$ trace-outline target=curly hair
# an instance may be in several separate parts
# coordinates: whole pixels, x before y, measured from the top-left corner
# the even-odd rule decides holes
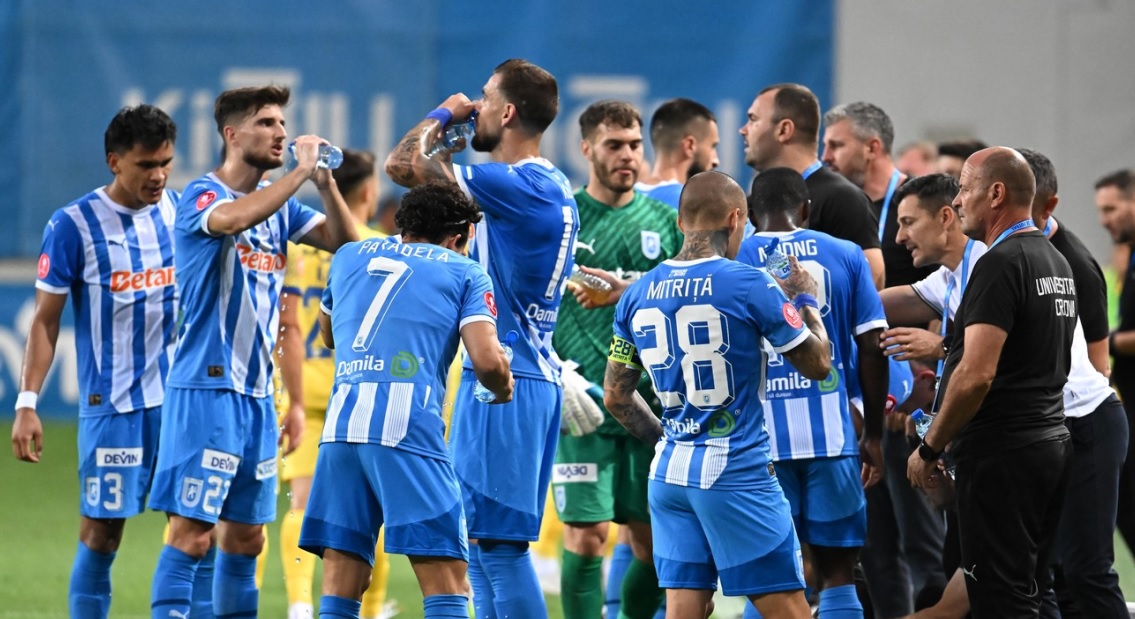
[[[395,217],[395,222],[402,230],[404,235],[409,235],[434,243],[439,243],[449,236],[455,234],[460,235],[462,245],[467,241],[468,225],[480,222],[482,218],[481,213],[474,201],[470,198],[454,182],[432,181],[413,188],[403,196],[401,206]]]

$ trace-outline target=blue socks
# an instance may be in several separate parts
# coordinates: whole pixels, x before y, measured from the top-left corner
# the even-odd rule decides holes
[[[864,615],[862,606],[858,598],[854,584],[850,584],[823,590],[819,593],[819,615],[825,619],[863,619]]]
[[[88,617],[98,619],[105,619],[109,612],[111,589],[110,570],[115,557],[115,553],[106,554],[94,551],[79,541],[71,572],[69,592],[69,608],[71,617]]]
[[[468,601],[465,596],[457,594],[450,594],[446,595],[435,595],[424,598],[424,619],[469,619],[468,606]]]
[[[613,619],[618,617],[621,600],[621,587],[624,575],[633,558],[633,553],[629,544],[617,544],[614,548],[612,557],[609,564],[609,569],[606,587],[606,597],[605,601],[606,611],[606,617]]]
[[[152,584],[151,597],[151,619],[166,619],[189,616],[194,579],[201,560],[193,557],[172,546],[165,545],[160,553]]]
[[[361,601],[332,595],[321,595],[319,606],[319,616],[321,619],[325,618],[348,619],[359,619],[361,608]]]
[[[469,556],[468,575],[474,595],[474,613],[477,619],[496,619],[494,596],[491,583],[481,564],[481,553],[479,544],[469,544]]]
[[[215,569],[215,576],[213,584],[213,600],[216,617],[220,619],[227,617],[256,617],[259,593],[255,581],[256,557],[236,554],[231,554],[218,550],[216,554]]]
[[[209,548],[198,567],[193,586],[193,593],[191,601],[192,619],[214,619],[213,598],[213,585],[216,554],[216,545]]]
[[[481,569],[491,585],[493,603],[497,617],[536,619],[547,619],[547,610],[541,589],[529,555],[527,543],[507,542],[489,542],[481,541],[479,551]],[[479,619],[483,616],[478,614]]]

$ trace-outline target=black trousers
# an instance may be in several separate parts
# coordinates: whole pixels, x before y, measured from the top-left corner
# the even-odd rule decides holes
[[[1060,603],[1064,618],[1128,619],[1129,614],[1114,568],[1114,536],[1119,489],[1119,474],[1128,450],[1128,426],[1126,414],[1118,399],[1112,395],[1086,417],[1066,419],[1065,424],[1071,434],[1073,449],[1070,465],[1070,479],[1058,535],[1058,560],[1063,569],[1063,582],[1072,604]]]
[[[1065,437],[1016,449],[988,454],[969,454],[959,460],[956,474],[959,529],[963,569],[973,617],[977,619],[1012,619],[1037,617],[1043,596],[1050,586],[1050,563],[1070,474],[1071,438]]]

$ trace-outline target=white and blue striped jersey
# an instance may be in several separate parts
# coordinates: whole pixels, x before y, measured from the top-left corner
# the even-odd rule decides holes
[[[560,362],[553,349],[552,339],[564,285],[574,263],[573,250],[579,226],[577,206],[568,179],[546,159],[530,158],[513,164],[489,163],[470,166],[454,165],[454,173],[459,185],[477,203],[484,214],[484,219],[477,227],[470,256],[484,267],[494,283],[500,311],[498,319],[500,334],[514,331],[520,336],[514,345],[513,374],[517,377],[534,378],[560,384]],[[464,369],[472,367],[467,358]]]
[[[824,381],[814,381],[802,375],[779,355],[766,340],[765,347],[769,354],[765,409],[773,459],[778,461],[858,454],[858,445],[849,408],[849,386],[858,382],[855,337],[871,330],[887,328],[885,314],[866,259],[857,245],[817,231],[802,229],[785,233],[758,233],[743,242],[736,260],[762,268],[765,263],[765,249],[778,237],[781,252],[796,256],[800,263],[819,283],[817,302],[832,348],[832,372]]]
[[[322,221],[323,215],[292,198],[267,220],[236,235],[214,235],[208,230],[207,221],[214,208],[246,195],[231,189],[211,173],[187,185],[178,205],[175,231],[177,276],[181,291],[178,344],[168,384],[181,388],[225,389],[254,397],[266,397],[272,392],[273,350],[277,337],[280,297],[287,258],[287,241],[297,241]]]
[[[610,359],[621,363],[634,356],[648,372],[663,407],[663,436],[650,469],[649,478],[676,485],[720,489],[754,488],[762,477],[756,473],[769,465],[770,458],[763,406],[766,354],[761,345],[762,337],[771,342],[778,353],[790,351],[810,337],[801,317],[768,273],[721,257],[687,261],[667,260],[627,288],[617,305]]]
[[[158,203],[135,210],[115,203],[101,188],[56,211],[45,228],[37,275],[36,289],[55,294],[71,294],[75,317],[81,416],[129,412],[161,405],[175,341],[178,290],[175,283],[173,226],[178,195],[167,189]]]
[[[371,443],[392,447],[439,459],[448,459],[441,413],[448,368],[456,352],[462,327],[475,321],[495,321],[497,311],[491,281],[479,264],[450,250],[428,243],[400,243],[392,239],[370,239],[345,245],[334,255],[320,310],[330,316],[335,345],[335,377],[321,442]]]

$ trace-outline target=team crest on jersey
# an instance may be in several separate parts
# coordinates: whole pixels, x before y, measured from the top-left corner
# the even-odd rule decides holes
[[[85,494],[86,502],[92,507],[97,506],[100,496],[100,483],[98,477],[87,477],[85,480]]]
[[[791,304],[786,302],[782,308],[782,312],[785,319],[790,326],[798,329],[803,326],[803,321],[798,311]]]
[[[47,253],[42,253],[38,261],[37,270],[37,275],[40,280],[46,278],[50,271],[50,258]]]
[[[498,314],[497,308],[494,297],[492,292],[484,292],[484,301],[487,308],[492,316],[496,318]]]
[[[186,477],[183,482],[183,487],[181,497],[181,501],[184,506],[191,509],[196,507],[200,502],[204,480]]]
[[[661,240],[660,235],[657,231],[641,230],[641,247],[643,255],[648,259],[652,260],[658,258],[661,252]]]
[[[199,196],[196,202],[196,209],[199,211],[203,210],[215,201],[217,197],[216,192],[210,190],[203,193]]]
[[[566,491],[564,487],[560,486],[554,486],[554,497],[556,506],[559,511],[564,511],[566,507]]]

